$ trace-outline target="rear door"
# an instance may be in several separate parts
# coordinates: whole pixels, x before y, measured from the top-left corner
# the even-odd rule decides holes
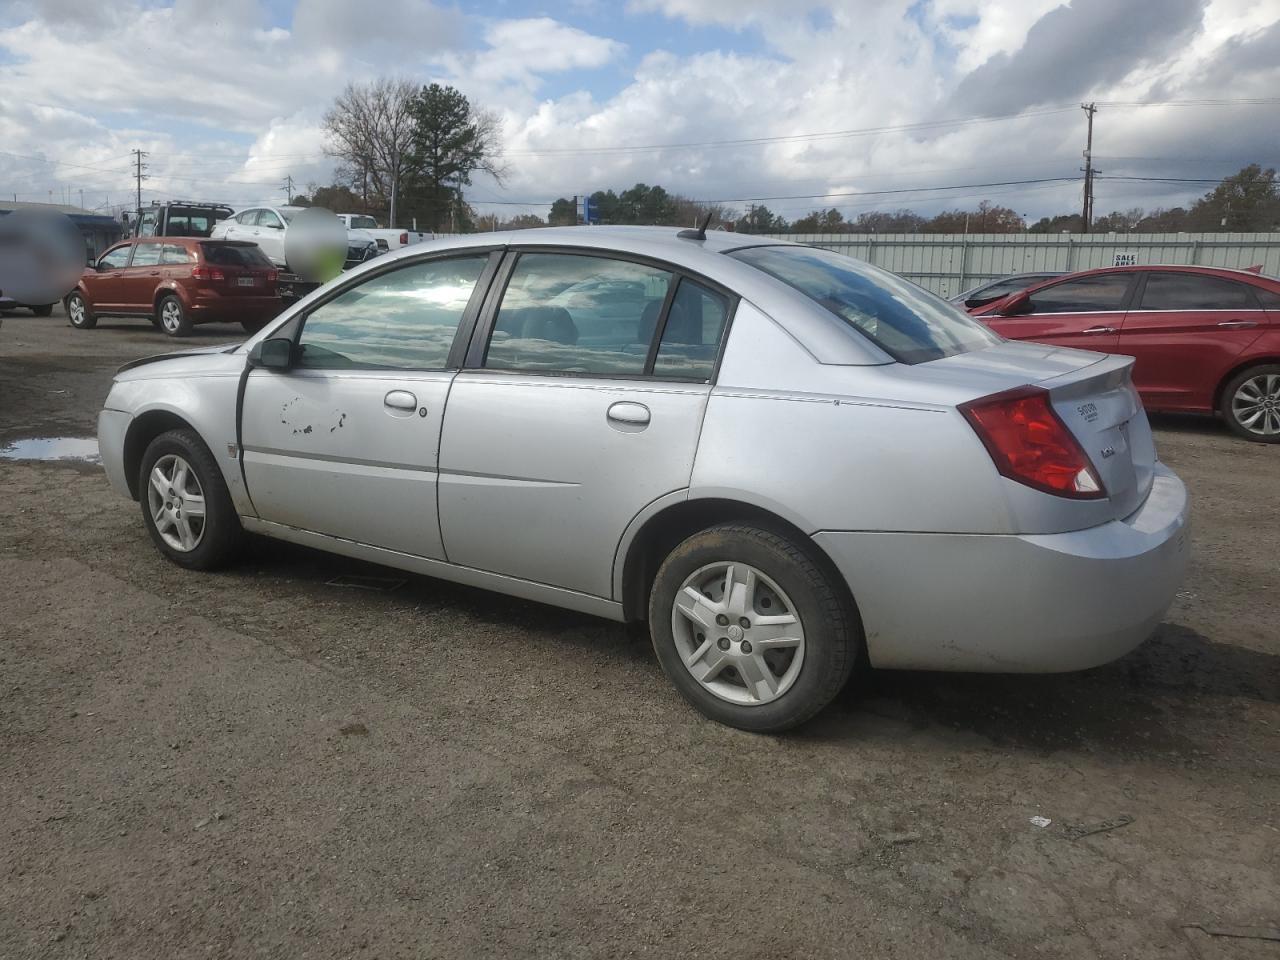
[[[1135,357],[1134,382],[1148,407],[1155,409],[1205,411],[1212,410],[1216,388],[1241,353],[1267,329],[1269,319],[1251,285],[1241,281],[1190,271],[1146,271],[1132,309],[1126,314],[1117,351]]]
[[[1013,316],[985,314],[980,318],[1000,334],[1011,339],[1032,341],[1102,352],[1113,352],[1117,347],[1126,307],[1132,294],[1136,276],[1133,272],[1122,271],[1081,275],[1043,286],[1031,291],[1030,311]]]
[[[473,342],[466,369],[460,372],[450,393],[441,445],[440,518],[447,558],[454,563],[605,598],[612,596],[612,561],[625,528],[645,506],[665,494],[687,488],[712,375],[733,300],[725,293],[662,264],[622,258],[619,254],[537,250],[511,255],[491,299],[501,301]]]
[[[294,366],[285,372],[257,368],[248,375],[241,422],[245,476],[254,508],[262,520],[422,557],[442,559],[436,496],[438,450],[445,402],[465,338],[496,264],[497,255],[480,252],[399,264],[340,289],[308,311],[295,335]]]
[[[158,239],[136,241],[131,263],[124,272],[121,309],[133,313],[151,313],[154,308],[154,295],[161,281],[161,259],[163,243]]]

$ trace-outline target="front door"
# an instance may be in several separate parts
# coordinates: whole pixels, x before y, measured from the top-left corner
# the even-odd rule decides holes
[[[446,554],[453,563],[603,597],[611,597],[614,555],[627,524],[655,499],[688,486],[712,372],[729,310],[729,297],[660,266],[598,256],[553,252],[519,253],[488,335],[482,330],[450,393],[441,446],[440,516]]]
[[[1174,270],[1146,272],[1144,286],[1125,318],[1117,351],[1135,357],[1133,379],[1146,405],[1154,409],[1204,411],[1213,409],[1215,389],[1243,351],[1267,330],[1268,318],[1250,285],[1223,277]]]
[[[982,315],[983,321],[1006,338],[1112,353],[1117,347],[1126,305],[1136,276],[1131,272],[1107,272],[1080,276],[1038,288],[1030,294],[1030,309],[1015,315]]]
[[[245,474],[252,503],[260,519],[422,557],[442,558],[436,499],[437,463],[442,417],[453,374],[450,356],[464,318],[475,315],[492,267],[488,253],[420,261],[360,279],[306,313],[297,332],[293,367],[287,371],[254,370],[247,379],[242,422]]]
[[[100,312],[119,310],[126,299],[126,270],[128,266],[133,243],[127,242],[107,251],[97,261],[94,272],[85,276],[84,283],[93,310]]]

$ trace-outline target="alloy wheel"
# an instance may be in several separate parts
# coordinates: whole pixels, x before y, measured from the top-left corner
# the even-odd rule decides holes
[[[176,551],[191,552],[201,543],[205,529],[206,509],[203,491],[194,471],[186,460],[175,454],[168,454],[157,460],[151,471],[148,484],[148,506],[157,531],[165,542]]]
[[[672,628],[675,646],[687,670],[707,690],[718,698],[740,705],[755,706],[775,701],[790,689],[801,671],[805,649],[803,625],[792,601],[776,583],[755,567],[741,562],[719,562],[702,567],[687,578],[676,595],[672,611]]]
[[[73,324],[78,325],[83,322],[85,315],[85,308],[84,301],[78,296],[73,296],[68,303],[68,309],[69,317]]]
[[[182,319],[182,311],[180,305],[174,300],[170,299],[165,301],[161,309],[161,323],[167,333],[172,334],[178,332]]]
[[[1260,374],[1241,383],[1234,393],[1231,403],[1232,413],[1238,423],[1248,432],[1261,436],[1274,436],[1280,433],[1280,374]]]

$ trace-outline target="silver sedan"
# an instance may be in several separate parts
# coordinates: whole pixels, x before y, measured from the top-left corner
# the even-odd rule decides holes
[[[137,501],[154,544],[177,565],[202,570],[228,563],[245,531],[623,621],[647,620],[658,660],[680,693],[706,716],[750,731],[786,730],[821,711],[858,668],[1041,672],[1083,669],[1122,656],[1153,632],[1177,589],[1187,561],[1187,496],[1181,481],[1159,461],[1126,358],[1003,340],[949,304],[886,272],[834,253],[771,239],[655,228],[557,228],[454,238],[413,246],[349,272],[306,297],[247,343],[138,361],[119,372],[98,421],[102,461],[115,487]]]

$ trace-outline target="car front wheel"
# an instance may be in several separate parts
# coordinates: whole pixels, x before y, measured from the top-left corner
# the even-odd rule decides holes
[[[192,332],[192,324],[189,316],[180,299],[175,295],[167,295],[158,303],[156,315],[159,321],[159,325],[163,332],[173,337],[186,337]]]
[[[725,524],[699,532],[678,545],[660,566],[650,595],[649,622],[655,651],[664,671],[685,698],[708,718],[752,732],[781,732],[805,722],[827,705],[847,682],[862,645],[861,627],[842,586],[807,547],[780,533],[748,525]]]
[[[66,309],[69,322],[75,329],[93,329],[96,325],[97,319],[93,314],[83,296],[78,292],[72,292],[66,299]]]
[[[1280,443],[1280,365],[1270,364],[1246,369],[1231,380],[1224,388],[1220,405],[1220,411],[1229,428],[1238,435],[1255,442]]]
[[[139,498],[146,527],[160,551],[174,563],[190,569],[209,570],[223,565],[234,555],[242,536],[242,529],[224,479],[212,455],[197,434],[187,428],[165,432],[150,442],[142,458],[138,481]]]

